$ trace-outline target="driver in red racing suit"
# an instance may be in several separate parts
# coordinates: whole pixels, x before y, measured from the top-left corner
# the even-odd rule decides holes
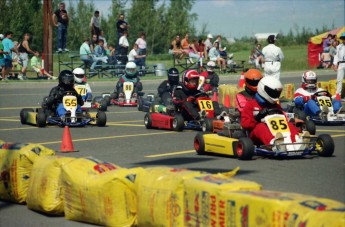
[[[277,136],[272,135],[267,125],[261,121],[268,113],[268,109],[278,109],[282,110],[282,107],[278,103],[280,95],[282,91],[283,87],[280,81],[272,76],[267,76],[260,80],[258,87],[258,91],[252,100],[248,101],[243,110],[241,114],[241,124],[242,128],[250,132],[249,137],[255,145],[266,145],[273,144],[274,139],[279,139],[283,138],[281,133],[277,133]],[[291,136],[291,141],[295,142],[298,135],[298,130],[292,122],[288,122],[288,126],[290,130]]]

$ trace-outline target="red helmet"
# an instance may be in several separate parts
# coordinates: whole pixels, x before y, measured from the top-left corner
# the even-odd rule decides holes
[[[192,90],[196,90],[198,88],[199,80],[200,75],[199,74],[196,70],[186,70],[183,76],[183,83],[185,87]]]

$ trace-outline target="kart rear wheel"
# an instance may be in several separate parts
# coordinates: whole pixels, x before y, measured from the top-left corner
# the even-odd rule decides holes
[[[202,131],[205,132],[212,132],[213,130],[213,119],[205,119],[205,120],[202,124]]]
[[[305,121],[305,128],[311,135],[315,135],[316,133],[316,127],[314,122],[310,120],[306,120],[308,121]]]
[[[322,134],[318,136],[316,142],[316,151],[317,151],[319,156],[326,157],[330,157],[333,155],[335,147],[334,144],[334,142],[331,136],[327,134]]]
[[[47,117],[44,111],[41,110],[40,112],[39,110],[36,116],[36,123],[37,127],[45,127],[47,124]]]
[[[202,132],[198,132],[195,137],[194,140],[194,149],[196,150],[197,154],[201,155],[205,154],[205,142],[203,136],[204,134]]]
[[[172,126],[174,131],[183,131],[184,125],[184,119],[182,115],[180,114],[176,114],[174,117]]]
[[[146,113],[146,115],[144,117],[144,122],[145,126],[147,129],[151,129],[152,127],[152,118],[150,113]]]
[[[104,99],[105,99],[108,106],[111,104],[111,102],[110,104],[111,100],[110,96],[105,96]]]
[[[108,105],[106,100],[104,99],[103,99],[99,101],[99,110],[102,111],[107,111],[107,107]]]
[[[26,123],[27,113],[30,112],[35,112],[34,109],[30,108],[23,108],[20,112],[20,116],[21,124],[26,124],[27,122]]]
[[[137,104],[138,111],[143,111],[143,103],[144,101],[142,97],[140,95],[138,98],[138,106]]]
[[[104,127],[106,124],[107,118],[105,112],[101,111],[97,111],[99,112],[96,115],[96,125],[100,127]]]
[[[246,137],[242,137],[238,139],[237,145],[234,152],[237,158],[238,158],[241,160],[251,160],[254,154],[254,145],[252,141],[248,138]]]
[[[246,137],[246,134],[241,130],[236,130],[238,131],[234,131],[232,135],[232,137],[238,139],[242,137]]]
[[[297,118],[306,122],[307,118],[306,113],[302,110],[301,110],[296,107],[295,107],[293,111],[296,115]]]

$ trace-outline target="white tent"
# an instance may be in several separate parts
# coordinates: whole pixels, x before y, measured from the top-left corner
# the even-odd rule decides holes
[[[276,36],[279,34],[277,33],[257,33],[254,35],[257,41],[262,41],[267,39],[269,35],[273,35]]]

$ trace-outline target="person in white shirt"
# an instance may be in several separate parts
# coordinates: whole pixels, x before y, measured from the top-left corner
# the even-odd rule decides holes
[[[204,45],[205,43],[205,47],[208,54],[209,50],[213,47],[212,41],[213,37],[212,34],[208,34],[207,36],[207,40],[206,38]]]
[[[341,97],[342,91],[342,85],[344,77],[345,71],[345,32],[343,32],[339,38],[340,39],[342,40],[342,43],[337,46],[336,49],[336,55],[334,55],[333,64],[333,68],[337,73],[336,92],[335,98],[338,99],[342,98]]]
[[[121,59],[122,64],[126,64],[128,60],[127,58],[129,43],[127,38],[128,36],[128,32],[126,31],[124,31],[122,36],[120,37],[119,42],[119,48],[120,58],[118,59]]]
[[[145,39],[146,35],[144,32],[141,32],[140,35],[141,36],[137,39],[135,43],[138,45],[138,51],[137,49],[138,55],[140,55],[145,56],[145,57],[140,58],[140,64],[138,64],[136,65],[144,66],[146,65],[145,61],[146,61],[146,55],[147,44]]]
[[[138,46],[139,45],[135,44],[134,43],[133,48],[130,52],[129,51],[128,58],[129,63],[130,61],[135,62],[137,66],[142,67],[143,67],[141,59],[146,57],[146,55],[139,55],[138,52]]]
[[[281,63],[284,59],[284,55],[281,49],[274,44],[276,39],[275,35],[269,35],[267,39],[268,45],[263,48],[262,52],[264,56],[264,76],[272,76],[280,80],[280,75]]]
[[[97,38],[100,34],[100,30],[99,15],[99,11],[95,11],[93,16],[91,18],[90,24],[91,36],[93,35],[97,35]]]

